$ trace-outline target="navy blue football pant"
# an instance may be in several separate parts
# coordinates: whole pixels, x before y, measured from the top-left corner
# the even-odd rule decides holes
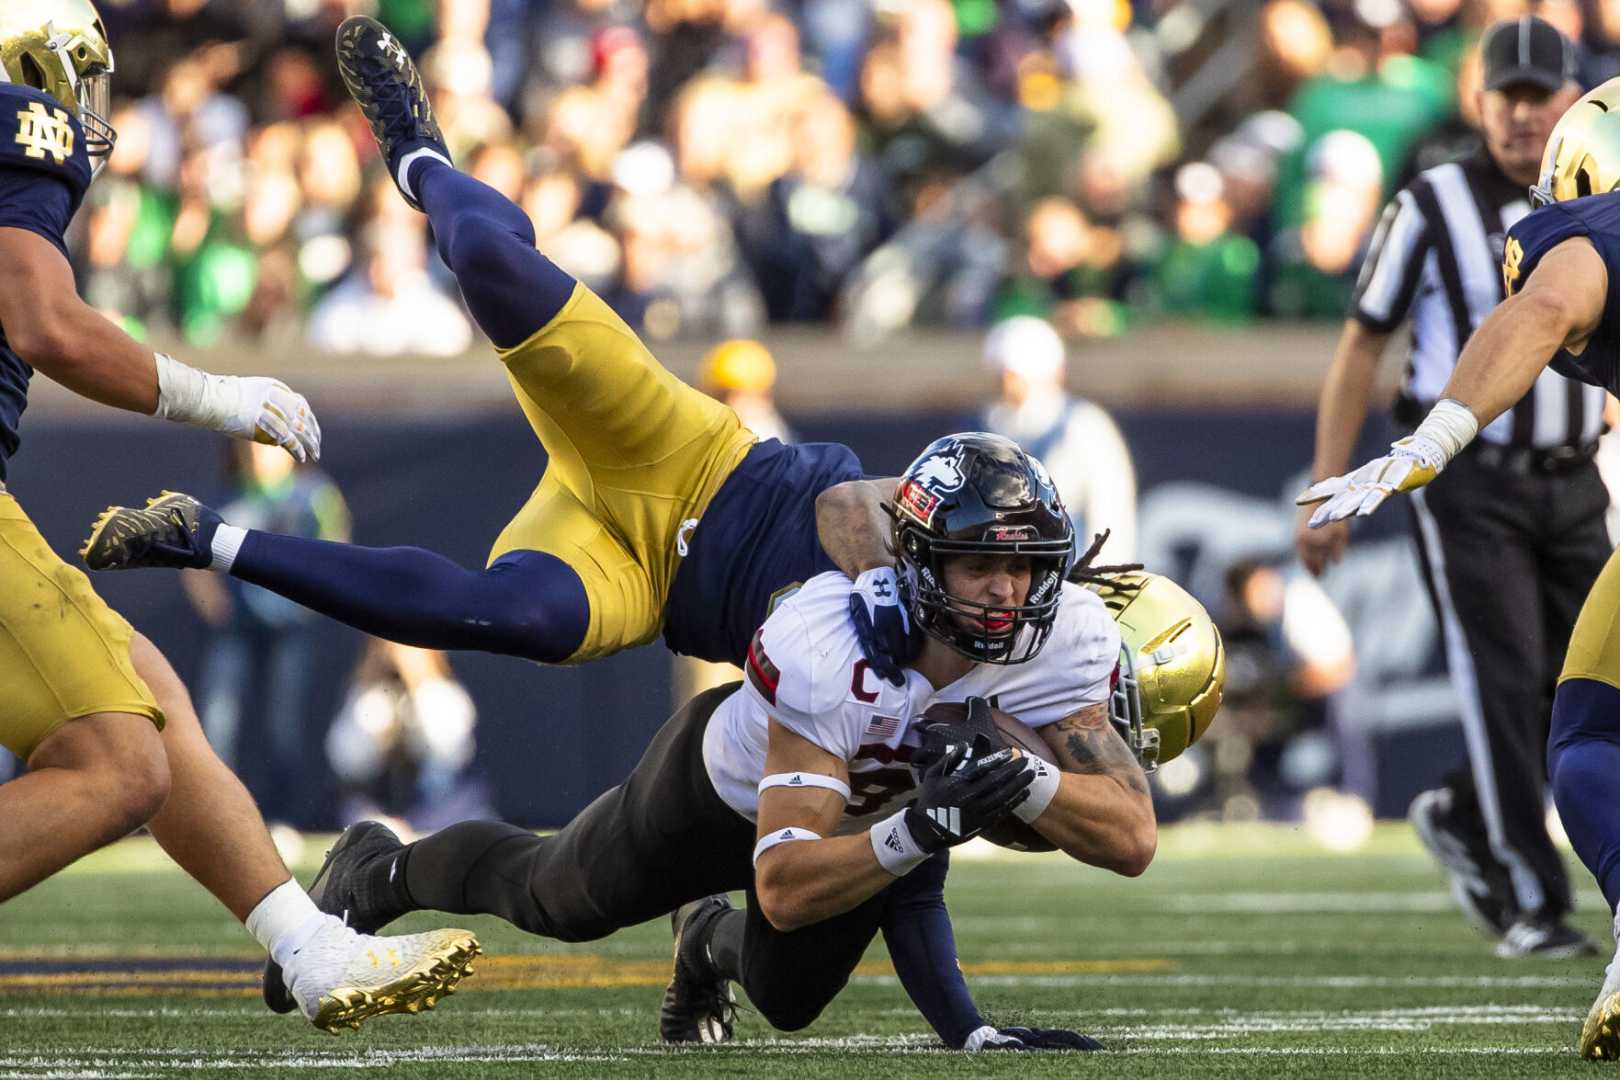
[[[703,732],[713,711],[739,684],[733,684],[698,695],[664,725],[625,784],[606,792],[559,832],[546,838],[500,822],[459,823],[410,845],[405,862],[405,885],[413,907],[457,914],[492,914],[534,934],[572,942],[592,940],[669,913],[688,901],[717,893],[745,890],[746,907],[717,919],[710,951],[721,974],[740,983],[756,1009],[777,1029],[796,1030],[809,1025],[840,992],[879,930],[884,933],[901,980],[926,1018],[955,1047],[983,1022],[965,988],[942,898],[947,863],[943,853],[847,913],[791,932],[780,931],[763,916],[753,886],[754,826],[719,799],[702,759]]]

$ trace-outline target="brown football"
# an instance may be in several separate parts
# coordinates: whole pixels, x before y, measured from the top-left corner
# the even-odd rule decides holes
[[[1030,826],[1010,815],[983,831],[981,835],[993,844],[1018,851],[1047,852],[1055,850],[1055,845]],[[993,707],[991,711],[1000,745],[1012,747],[1051,762],[1053,757],[1051,749],[1037,732],[1010,714]],[[942,702],[929,707],[924,717],[927,723],[943,722],[965,725],[967,710],[966,703]]]

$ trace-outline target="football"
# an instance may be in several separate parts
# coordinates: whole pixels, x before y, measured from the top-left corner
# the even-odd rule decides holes
[[[991,718],[995,728],[994,737],[998,746],[1016,748],[1026,754],[1037,756],[1049,762],[1053,759],[1052,751],[1037,732],[1010,714],[992,707]],[[1031,852],[1046,852],[1055,850],[1055,845],[1030,826],[1011,815],[981,832],[981,836],[992,843],[1013,850]],[[968,709],[966,703],[942,702],[931,706],[924,715],[928,723],[945,722],[967,727]]]

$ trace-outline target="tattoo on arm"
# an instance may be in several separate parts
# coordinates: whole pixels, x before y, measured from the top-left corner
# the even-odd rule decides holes
[[[1060,737],[1060,756],[1068,759],[1059,762],[1060,768],[1077,773],[1107,775],[1137,794],[1149,795],[1149,788],[1145,775],[1132,752],[1112,726],[1105,705],[1098,705],[1082,710],[1056,724]]]

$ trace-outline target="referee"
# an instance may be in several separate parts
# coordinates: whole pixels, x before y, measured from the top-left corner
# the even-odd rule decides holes
[[[1605,392],[1546,371],[1513,409],[1493,422],[1438,480],[1413,496],[1415,536],[1441,630],[1466,738],[1468,762],[1449,773],[1442,787],[1419,794],[1408,813],[1420,838],[1449,874],[1452,895],[1472,921],[1499,938],[1498,957],[1560,957],[1592,952],[1591,941],[1566,923],[1572,901],[1563,863],[1545,827],[1545,744],[1555,679],[1580,605],[1611,549],[1603,518],[1609,499],[1593,460],[1601,427]],[[1505,230],[1529,211],[1526,187],[1536,182],[1544,146],[1553,125],[1578,96],[1572,46],[1550,23],[1528,16],[1490,26],[1482,40],[1484,86],[1478,100],[1484,145],[1473,157],[1427,169],[1396,195],[1380,220],[1320,399],[1313,478],[1344,474],[1367,410],[1375,368],[1394,330],[1411,316],[1411,344],[1406,375],[1395,409],[1396,422],[1414,426],[1440,394],[1469,335],[1503,297],[1501,261]],[[1298,556],[1314,575],[1339,559],[1348,541],[1348,521],[1310,531],[1306,509],[1297,534]]]

